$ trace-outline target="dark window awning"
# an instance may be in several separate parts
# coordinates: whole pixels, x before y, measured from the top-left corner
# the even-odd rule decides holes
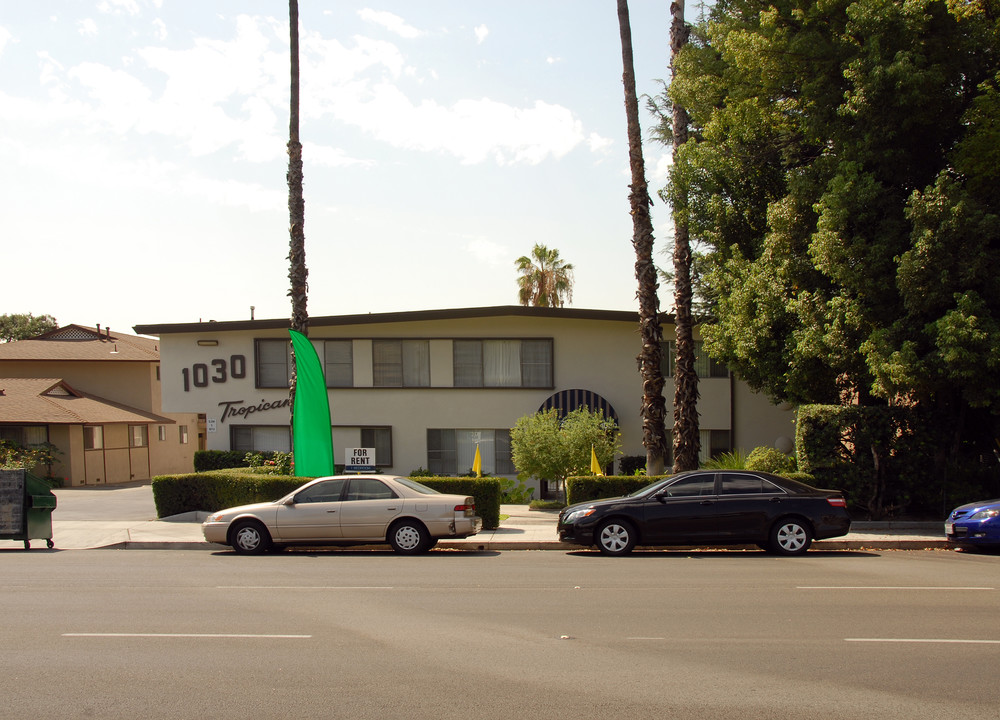
[[[581,407],[585,406],[592,411],[600,410],[607,418],[613,419],[619,425],[619,418],[612,405],[600,395],[592,391],[583,389],[571,389],[558,392],[550,396],[540,407],[538,411],[544,411],[554,408],[558,410],[561,417]]]

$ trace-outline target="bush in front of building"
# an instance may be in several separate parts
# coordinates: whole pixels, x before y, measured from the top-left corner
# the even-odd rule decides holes
[[[475,500],[476,514],[483,518],[483,530],[494,530],[499,527],[501,498],[501,483],[499,478],[493,477],[476,478],[472,477],[418,477],[416,481],[442,493],[472,496]]]
[[[243,469],[232,469],[199,473],[158,476],[153,478],[151,484],[154,501],[159,518],[195,511],[212,512],[239,505],[277,500],[312,479],[298,477],[263,474],[253,474]]]
[[[636,476],[581,476],[567,478],[566,484],[567,492],[568,505],[627,495],[667,476]]]
[[[162,518],[194,511],[213,512],[227,508],[252,503],[273,501],[281,498],[312,479],[308,478],[253,473],[250,469],[238,468],[199,473],[159,476],[153,478],[151,485],[158,518]],[[499,527],[501,487],[499,478],[420,477],[420,482],[441,493],[474,496],[477,514],[483,519],[483,529],[492,530]]]
[[[745,459],[745,470],[764,472],[786,476],[797,471],[797,463],[794,455],[787,455],[776,448],[760,446],[753,449]]]
[[[208,471],[242,467],[246,467],[246,451],[197,450],[194,454],[194,472],[199,473]]]

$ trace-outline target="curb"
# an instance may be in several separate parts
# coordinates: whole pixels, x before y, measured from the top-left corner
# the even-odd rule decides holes
[[[909,539],[905,540],[831,540],[815,541],[809,551],[833,551],[954,550],[956,546],[944,540],[928,539]],[[586,551],[595,549],[579,545],[554,541],[507,542],[503,541],[478,543],[440,541],[435,549],[470,552],[515,551]],[[229,546],[205,542],[134,541],[124,541],[88,549],[113,550],[190,550],[224,552],[230,550]],[[736,545],[730,546],[706,545],[702,546],[640,546],[637,550],[650,551],[674,551],[678,552],[711,551],[761,550],[755,545]],[[357,551],[367,549],[386,549],[386,544],[352,546],[346,549]]]

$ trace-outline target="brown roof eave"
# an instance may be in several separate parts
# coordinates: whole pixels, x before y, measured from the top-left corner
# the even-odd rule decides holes
[[[309,327],[340,326],[480,318],[505,317],[521,317],[554,318],[570,320],[594,320],[638,323],[638,312],[628,311],[601,310],[566,308],[528,307],[517,305],[399,312],[309,317]],[[137,325],[132,328],[138,334],[156,336],[175,333],[201,333],[217,331],[286,329],[290,327],[289,319],[264,319],[237,321],[214,321],[191,323]],[[661,313],[661,323],[673,323],[673,315]]]

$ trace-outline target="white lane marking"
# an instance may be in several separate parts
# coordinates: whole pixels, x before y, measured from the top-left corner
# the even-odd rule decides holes
[[[925,639],[917,638],[845,638],[846,642],[890,643],[928,643],[932,644],[936,643],[949,644],[977,644],[1000,645],[1000,640],[957,639],[937,639],[929,638]]]
[[[395,587],[387,586],[217,586],[216,589],[233,590],[393,590]]]
[[[63,633],[62,637],[99,638],[193,638],[216,639],[222,638],[245,639],[311,639],[313,635],[265,634],[208,633]]]
[[[799,586],[795,589],[806,590],[935,590],[958,591],[991,591],[996,589],[992,587],[958,586],[853,586]]]

